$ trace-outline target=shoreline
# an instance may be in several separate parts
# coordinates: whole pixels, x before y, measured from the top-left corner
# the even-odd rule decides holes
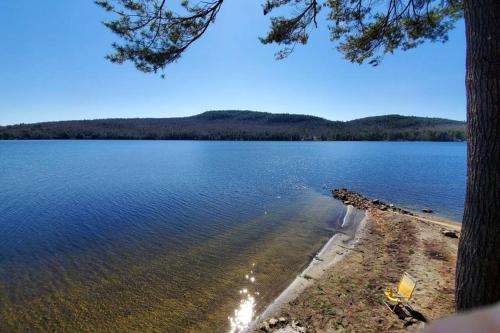
[[[353,209],[363,212],[364,216],[354,227],[351,234],[340,232],[333,235],[299,276],[254,319],[247,332],[281,332],[286,329],[286,332],[323,332],[320,324],[333,315],[324,315],[319,318],[314,318],[314,302],[309,300],[314,293],[317,302],[328,308],[329,297],[315,295],[315,289],[323,290],[321,284],[332,277],[346,273],[340,266],[354,266],[351,272],[347,271],[347,277],[358,275],[362,280],[366,253],[379,250],[377,257],[387,256],[388,249],[375,249],[377,242],[367,246],[371,239],[375,229],[388,227],[384,223],[390,224],[395,221],[404,226],[403,235],[419,231],[424,236],[425,248],[417,250],[412,248],[419,240],[412,235],[400,246],[402,251],[407,251],[407,257],[417,253],[410,260],[419,257],[420,270],[410,269],[419,273],[410,272],[418,277],[424,276],[426,264],[430,258],[449,263],[444,274],[439,266],[437,277],[445,276],[447,288],[453,287],[454,275],[454,266],[453,262],[456,258],[456,252],[453,248],[459,242],[455,239],[461,230],[461,223],[438,216],[422,216],[375,199],[371,200],[358,193],[341,189],[332,191],[333,197],[343,202],[347,209],[342,226],[346,223],[346,219]],[[426,313],[427,318],[436,319],[453,311],[448,304],[452,296],[447,289],[442,311],[432,311],[430,316]],[[346,316],[342,316],[341,320],[331,324],[334,328],[331,332],[341,332],[356,327],[356,331],[364,328],[353,326],[345,320]],[[404,317],[404,330],[423,327],[424,322],[411,317]],[[332,287],[338,295],[351,292],[352,285],[347,289],[340,283]],[[441,247],[432,245],[436,237],[452,238],[445,240],[451,244]],[[394,328],[394,318],[385,314],[381,316],[393,322],[391,327],[385,327],[383,331],[401,331]],[[347,257],[361,257],[361,262],[356,266],[351,263],[355,258],[343,259]],[[399,262],[397,274],[406,266],[404,262]],[[388,281],[394,283],[398,281],[394,274]],[[373,313],[373,306],[363,307]],[[428,266],[434,269],[437,264],[431,262]],[[349,309],[344,309],[337,309],[342,314]],[[422,253],[428,257],[421,261]],[[381,331],[376,329],[367,331],[376,332]],[[378,319],[379,324],[386,320]],[[381,238],[387,238],[382,232]],[[416,294],[423,294],[417,289]],[[384,290],[381,286],[377,290]],[[427,285],[429,281],[421,284]],[[389,264],[384,261],[383,265]]]
[[[348,221],[352,217],[354,206],[348,206],[342,225],[342,227],[354,222],[356,224],[352,230],[352,234],[337,232],[327,241],[305,269],[289,284],[287,288],[278,295],[265,309],[262,313],[255,318],[254,323],[248,330],[256,329],[260,320],[270,317],[279,312],[283,305],[293,300],[308,287],[314,284],[314,281],[322,276],[326,270],[331,268],[340,261],[345,258],[350,250],[346,247],[354,247],[359,239],[366,226],[369,222],[369,215],[364,212],[363,217],[360,221]]]

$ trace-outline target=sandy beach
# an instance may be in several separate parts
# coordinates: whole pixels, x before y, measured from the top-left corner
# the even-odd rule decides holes
[[[333,193],[335,197],[345,203],[349,209],[344,223],[349,223],[348,216],[354,212],[362,212],[363,218],[346,233],[338,233],[331,238],[308,266],[256,319],[250,331],[261,332],[395,332],[416,331],[425,326],[425,322],[449,315],[454,312],[454,277],[458,239],[460,224],[445,218],[416,214],[377,200],[370,200],[355,192],[341,190]],[[414,313],[392,313],[384,303],[383,289],[396,286],[401,274],[406,271],[418,281],[411,303]]]

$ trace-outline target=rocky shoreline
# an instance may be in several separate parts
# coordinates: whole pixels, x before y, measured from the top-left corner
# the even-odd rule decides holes
[[[389,204],[377,199],[369,199],[357,192],[351,191],[345,188],[331,190],[333,197],[341,201],[346,205],[351,205],[359,209],[362,209],[368,211],[372,209],[377,209],[381,211],[387,211],[415,217],[424,220],[425,218],[404,209],[397,207],[393,204]],[[454,228],[442,228],[441,233],[446,236],[452,238],[459,238],[460,232]],[[421,212],[429,214],[434,212],[429,208],[423,208]],[[445,227],[449,225],[449,223],[443,222],[439,222],[435,219],[434,223],[440,223]]]
[[[422,216],[377,199],[369,199],[359,193],[343,188],[332,190],[332,196],[347,205],[365,211],[370,220],[355,246],[350,246],[343,257],[349,257],[328,268],[321,277],[313,279],[310,285],[293,300],[283,305],[270,317],[262,316],[254,332],[267,333],[374,332],[399,332],[414,331],[424,326],[426,321],[440,318],[453,312],[453,303],[454,271],[460,225],[437,217]],[[403,271],[407,271],[419,281],[412,306],[421,314],[423,318],[416,318],[409,314],[393,314],[383,304],[383,289],[395,285]],[[426,214],[433,211],[425,209]]]
[[[307,332],[306,328],[302,326],[300,322],[296,320],[290,320],[284,317],[279,317],[278,319],[274,318],[270,318],[269,320],[262,322],[259,328],[258,332],[263,332],[296,333],[305,333]]]
[[[280,317],[276,315],[279,311],[297,298],[305,289],[314,285],[316,281],[322,278],[323,274],[344,259],[351,251],[355,251],[354,247],[361,237],[368,222],[367,211],[350,205],[347,208],[341,227],[325,244],[320,251],[313,256],[311,261],[307,267],[302,272],[258,317],[251,330],[256,332],[267,333],[275,332],[284,333],[305,333],[309,331],[295,318],[284,315]]]
[[[395,206],[394,204],[389,204],[377,199],[373,199],[371,200],[365,197],[361,194],[353,191],[351,191],[345,188],[331,190],[333,197],[341,201],[346,205],[352,205],[357,208],[367,210],[374,208],[383,211],[391,211],[402,214],[407,215],[414,216],[415,214],[413,213]]]

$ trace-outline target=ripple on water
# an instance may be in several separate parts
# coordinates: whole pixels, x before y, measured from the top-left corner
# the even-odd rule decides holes
[[[29,142],[0,142],[0,312],[2,328],[8,331],[143,331],[210,332],[228,329],[228,313],[236,323],[244,325],[250,313],[258,312],[289,284],[341,224],[345,209],[329,197],[328,188],[346,186],[386,200],[430,207],[430,197],[437,210],[460,214],[465,176],[465,145],[422,144],[231,142],[189,142],[81,141]],[[259,267],[252,275],[256,281],[242,280],[253,262]],[[250,291],[246,296],[237,292],[245,288]]]

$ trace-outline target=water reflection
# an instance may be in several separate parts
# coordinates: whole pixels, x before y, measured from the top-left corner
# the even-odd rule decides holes
[[[242,333],[246,331],[249,327],[252,322],[255,315],[255,311],[256,301],[254,296],[258,296],[260,292],[251,292],[248,288],[244,288],[238,291],[241,296],[242,294],[242,298],[239,305],[237,309],[234,310],[234,316],[228,317],[230,324],[230,333]],[[252,284],[256,283],[255,282],[255,278],[253,268],[249,274],[245,274],[245,279]],[[252,263],[252,267],[256,266]]]

